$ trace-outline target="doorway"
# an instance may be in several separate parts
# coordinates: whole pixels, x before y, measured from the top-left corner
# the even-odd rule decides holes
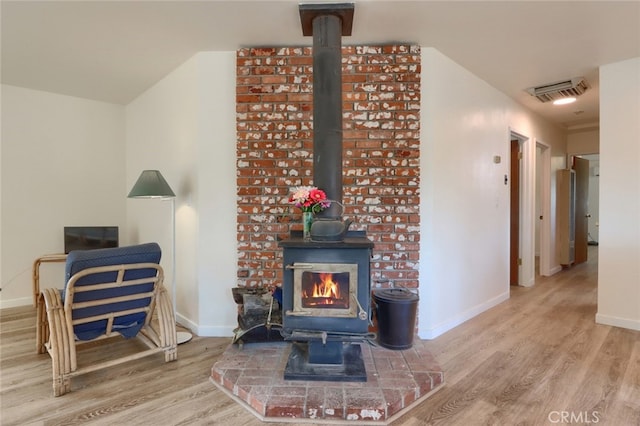
[[[588,198],[588,246],[598,246],[599,236],[599,183],[600,171],[599,163],[600,161],[599,154],[590,154],[588,155],[582,155],[583,158],[589,161],[589,175]],[[589,250],[589,256],[593,252],[597,252],[597,250]]]
[[[572,167],[575,172],[575,177],[576,181],[575,190],[575,251],[574,255],[575,259],[575,264],[586,262],[588,257],[588,233],[589,207],[588,208],[590,166],[589,160],[577,156],[573,158]]]
[[[535,275],[549,276],[553,274],[552,267],[551,232],[551,225],[553,217],[551,213],[551,203],[550,199],[551,189],[551,151],[550,146],[540,141],[536,141],[536,153],[535,160],[536,164],[535,173],[535,221],[535,252],[536,260],[535,264],[536,268]]]
[[[509,180],[510,208],[509,242],[510,246],[509,271],[509,285],[532,286],[535,282],[535,181],[536,175],[535,166],[536,144],[529,138],[510,129],[509,137],[510,163],[509,168],[510,176]]]
[[[519,274],[521,262],[520,251],[520,211],[521,199],[520,195],[521,165],[522,156],[520,140],[512,136],[510,143],[510,231],[509,282],[510,285],[519,285]]]

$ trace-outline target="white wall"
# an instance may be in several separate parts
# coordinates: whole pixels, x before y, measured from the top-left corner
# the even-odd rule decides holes
[[[42,254],[63,253],[63,226],[68,225],[109,225],[124,226],[125,214],[124,110],[122,106],[11,86],[2,85],[2,146],[1,169],[2,177],[1,200],[2,219],[1,226],[2,240],[0,308],[32,304],[32,287],[31,270],[33,261]],[[41,287],[63,287],[63,265],[48,264],[42,267]]]
[[[600,67],[600,212],[598,290],[598,312],[595,319],[599,323],[640,330],[640,137],[640,57]]]
[[[237,324],[236,307],[233,302],[230,289],[236,285],[237,259],[235,165],[235,52],[203,52],[196,55],[127,106],[126,110],[127,158],[127,182],[131,187],[143,169],[160,169],[176,194],[176,257],[177,309],[179,321],[199,335],[230,335]],[[154,200],[130,200],[127,204],[127,224],[132,237],[140,241],[158,240],[163,250],[163,262],[170,287],[172,243],[171,239],[170,204]]]
[[[195,60],[186,62],[126,107],[126,172],[128,187],[132,187],[142,170],[155,169],[160,171],[176,194],[175,204],[176,212],[176,266],[177,311],[184,317],[197,322],[197,305],[194,298],[192,303],[183,303],[186,293],[193,293],[195,269],[182,264],[186,260],[194,259],[196,241],[185,239],[185,229],[189,236],[195,234],[188,229],[198,226],[196,221],[188,223],[177,219],[190,205],[186,201],[196,202],[192,191],[184,189],[193,187],[196,175],[195,160],[197,153],[197,124],[198,116],[197,93],[198,89],[195,77]],[[140,243],[155,241],[160,245],[163,253],[161,264],[165,271],[165,285],[171,290],[173,271],[173,247],[171,202],[154,199],[129,199],[127,203],[127,229],[133,242]]]
[[[599,153],[600,137],[599,129],[586,129],[584,130],[578,130],[569,132],[567,139],[567,153],[571,155],[586,154],[594,154]]]
[[[229,336],[237,325],[237,306],[232,301],[231,288],[237,286],[237,224],[236,149],[236,99],[235,95],[236,52],[199,53],[198,79],[202,90],[200,94],[200,142],[197,169],[199,173],[199,213],[198,280],[200,287],[198,302],[200,306],[200,334],[212,336]]]
[[[535,212],[535,139],[542,140],[552,147],[552,175],[562,165],[566,145],[564,132],[525,110],[514,102],[434,49],[422,48],[421,170],[421,238],[419,332],[420,338],[434,338],[509,297],[508,267],[509,257],[509,186],[504,184],[504,176],[509,174],[509,132],[514,131],[529,139],[524,148],[523,174],[530,184],[522,190],[524,218],[522,254],[525,259],[521,278],[530,285],[534,276],[535,234],[534,218]],[[495,155],[502,156],[500,165],[492,162]]]

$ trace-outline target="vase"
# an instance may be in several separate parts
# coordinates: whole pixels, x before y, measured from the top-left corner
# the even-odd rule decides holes
[[[303,231],[303,240],[306,241],[311,241],[311,226],[313,222],[313,213],[311,212],[304,211],[303,213],[302,211]]]

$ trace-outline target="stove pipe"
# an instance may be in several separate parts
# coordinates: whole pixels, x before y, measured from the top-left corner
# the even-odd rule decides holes
[[[304,35],[313,35],[313,155],[314,159],[313,174],[313,184],[326,192],[328,199],[342,203],[342,102],[341,39],[342,35],[351,35],[354,4],[303,4],[299,6]],[[339,217],[342,213],[342,208],[334,203],[319,215],[323,217]]]

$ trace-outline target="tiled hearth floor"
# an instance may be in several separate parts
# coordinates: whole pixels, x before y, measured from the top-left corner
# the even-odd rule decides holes
[[[348,420],[350,424],[387,424],[411,406],[420,402],[443,385],[444,375],[436,361],[421,341],[416,341],[411,349],[397,351],[360,343],[367,373],[367,382],[340,382],[284,380],[283,375],[291,347],[291,343],[281,342],[244,344],[242,349],[236,345],[230,345],[212,369],[212,381],[228,395],[264,421],[328,423]]]

